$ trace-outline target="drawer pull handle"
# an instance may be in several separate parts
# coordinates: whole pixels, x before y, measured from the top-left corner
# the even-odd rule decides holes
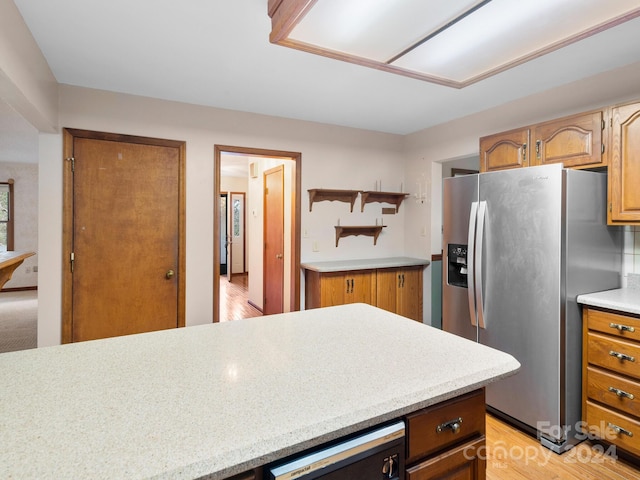
[[[447,430],[451,430],[455,434],[460,431],[461,424],[463,421],[462,416],[457,418],[441,424],[436,427],[436,432],[441,433]]]
[[[622,434],[626,435],[630,437],[633,437],[633,432],[630,431],[616,425],[609,422],[608,421],[607,426],[610,428],[617,434]]]
[[[623,324],[610,323],[609,327],[616,329],[621,332],[627,331],[628,332],[635,332],[635,328],[630,326],[622,325]]]
[[[625,397],[629,399],[634,399],[634,395],[630,393],[624,391],[611,386],[607,389],[611,392],[615,393],[619,398]]]
[[[635,362],[635,357],[614,351],[609,351],[609,355],[613,356],[623,361],[626,360],[630,362]]]

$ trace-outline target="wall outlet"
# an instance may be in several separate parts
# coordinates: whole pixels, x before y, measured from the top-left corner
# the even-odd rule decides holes
[[[33,267],[33,272],[36,273],[38,272],[38,267],[37,265]]]
[[[315,252],[319,252],[319,246],[317,241],[313,241],[312,244],[312,251]]]

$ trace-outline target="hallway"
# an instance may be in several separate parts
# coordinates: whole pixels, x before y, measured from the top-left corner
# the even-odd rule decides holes
[[[230,283],[226,276],[220,276],[220,322],[245,318],[262,316],[262,312],[248,303],[248,274],[233,275]]]

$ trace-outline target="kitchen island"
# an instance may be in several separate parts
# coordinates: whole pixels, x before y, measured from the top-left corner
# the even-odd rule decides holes
[[[355,304],[263,317],[0,354],[0,478],[168,478],[226,478],[320,444],[415,412],[431,405],[463,395],[516,372],[520,364],[509,355],[368,305]]]

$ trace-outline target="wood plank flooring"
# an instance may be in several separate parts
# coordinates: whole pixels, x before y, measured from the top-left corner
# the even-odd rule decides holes
[[[608,452],[614,455],[606,455],[607,449],[586,441],[579,444],[571,450],[559,455],[541,446],[538,440],[510,426],[488,413],[486,426],[487,448],[487,480],[640,480],[640,469],[628,462],[616,457],[614,449]]]
[[[248,303],[248,274],[233,276],[230,283],[225,275],[220,277],[220,322],[231,320],[254,317],[262,316],[262,312]]]

